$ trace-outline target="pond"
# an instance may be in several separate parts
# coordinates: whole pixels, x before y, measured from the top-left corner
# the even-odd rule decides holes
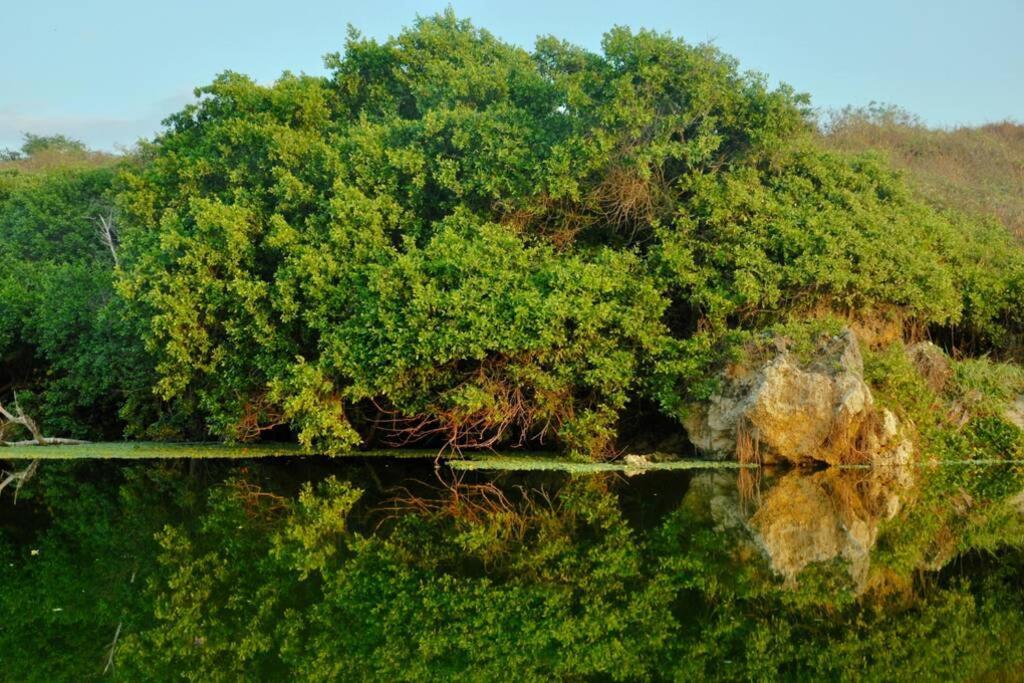
[[[5,680],[455,680],[1020,680],[1024,673],[1024,472],[1020,465],[968,465],[891,470],[837,469],[810,471],[707,469],[581,473],[550,471],[459,471],[425,458],[290,458],[45,461],[16,493],[11,485],[0,495],[0,671]]]

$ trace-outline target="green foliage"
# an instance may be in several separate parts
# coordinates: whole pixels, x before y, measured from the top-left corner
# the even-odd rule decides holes
[[[986,357],[981,358],[967,358],[954,362],[952,382],[948,392],[954,399],[966,402],[974,413],[985,415],[997,415],[1003,413],[1010,403],[1024,392],[1024,368],[1015,364],[996,362]]]
[[[151,347],[161,356],[159,389],[165,399],[194,394],[214,431],[231,438],[252,418],[252,406],[269,404],[289,421],[308,447],[337,452],[360,440],[367,427],[351,416],[365,400],[396,414],[414,435],[424,431],[455,448],[554,436],[566,449],[598,454],[611,449],[618,415],[630,399],[644,392],[651,367],[672,368],[675,345],[661,320],[670,301],[625,232],[650,229],[649,198],[616,197],[610,174],[648,194],[670,165],[674,178],[749,154],[804,126],[797,99],[784,89],[772,94],[719,53],[651,33],[611,32],[602,58],[547,39],[533,56],[448,15],[426,19],[383,46],[351,35],[345,56],[330,56],[331,79],[285,76],[273,87],[261,87],[236,74],[225,74],[203,91],[204,101],[174,117],[144,170],[126,178],[120,204],[137,228],[128,237],[130,266],[121,291],[141,304],[152,321]],[[611,225],[611,214],[633,225]]]
[[[946,243],[956,235],[948,221],[913,200],[895,176],[867,157],[850,161],[809,148],[799,147],[761,168],[751,167],[693,178],[688,184],[689,201],[682,205],[673,226],[660,230],[665,268],[676,281],[688,284],[689,304],[706,312],[712,322],[723,326],[727,321],[777,317],[780,311],[810,311],[820,307],[865,316],[876,310],[896,305],[909,317],[928,322],[944,323],[959,320],[961,305],[952,272],[945,263]]]
[[[9,390],[18,390],[21,403],[50,433],[65,436],[120,436],[117,417],[128,390],[139,390],[146,380],[145,365],[138,342],[139,324],[126,314],[126,307],[113,293],[114,265],[112,255],[98,235],[98,216],[108,213],[114,170],[102,169],[61,169],[46,173],[0,175],[0,324],[0,400],[10,400]]]
[[[718,50],[650,31],[610,30],[596,53],[545,37],[530,51],[508,44],[446,11],[379,43],[351,31],[344,52],[327,56],[327,77],[286,74],[269,86],[228,71],[197,91],[198,101],[169,118],[164,133],[116,168],[63,136],[27,138],[23,158],[0,167],[0,391],[15,389],[48,430],[66,435],[221,438],[244,443],[267,435],[296,440],[308,451],[342,454],[356,447],[411,444],[452,449],[551,445],[567,452],[600,457],[615,452],[621,420],[632,410],[682,418],[687,406],[714,394],[718,369],[770,332],[799,333],[796,346],[811,344],[813,320],[890,320],[917,331],[930,326],[960,350],[1019,352],[1024,326],[1024,251],[995,221],[929,207],[877,154],[853,156],[830,151],[815,132],[807,97],[747,72]],[[98,214],[116,218],[118,265],[96,233]],[[890,110],[878,111],[877,126],[918,129],[918,124]]]
[[[344,53],[328,56],[329,78],[287,75],[268,87],[229,72],[199,91],[203,99],[171,118],[167,132],[142,154],[147,162],[123,176],[118,202],[128,224],[121,291],[150,325],[149,348],[158,356],[159,395],[194,405],[216,434],[245,439],[284,419],[308,448],[339,453],[390,421],[395,443],[424,437],[454,448],[518,443],[549,436],[567,450],[598,454],[611,449],[619,416],[631,401],[652,401],[670,416],[712,391],[711,370],[734,353],[735,329],[755,329],[824,308],[852,318],[892,310],[916,324],[961,324],[979,337],[1001,344],[1015,328],[1014,286],[987,277],[990,263],[953,217],[934,212],[912,197],[900,179],[872,157],[848,158],[823,151],[812,141],[805,98],[784,87],[774,90],[716,50],[650,32],[610,31],[598,55],[546,37],[531,52],[506,44],[449,13],[425,19],[383,44],[351,34]]]

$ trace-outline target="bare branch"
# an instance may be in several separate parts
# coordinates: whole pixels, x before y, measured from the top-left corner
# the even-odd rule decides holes
[[[0,471],[0,477],[4,477],[0,481],[0,494],[9,485],[15,483],[14,503],[16,504],[18,495],[23,484],[33,476],[38,468],[40,460],[33,460],[25,469],[17,472]]]
[[[119,243],[115,218],[112,210],[106,213],[106,215],[100,214],[97,218],[99,223],[98,232],[101,241],[109,250],[112,255],[115,266],[119,266],[119,260],[117,250]]]
[[[24,413],[15,394],[15,401],[13,405],[13,412],[5,408],[3,404],[0,404],[0,447],[13,446],[38,446],[61,445],[76,445],[89,443],[81,440],[62,438],[45,437],[36,422],[30,417]],[[32,439],[28,440],[9,442],[4,439],[12,426],[22,426],[31,434]]]
[[[15,394],[14,413],[10,412],[0,403],[0,416],[9,424],[18,425],[22,426],[29,431],[35,442],[39,445],[46,445],[46,439],[42,434],[36,422],[28,416],[24,414],[19,404]]]

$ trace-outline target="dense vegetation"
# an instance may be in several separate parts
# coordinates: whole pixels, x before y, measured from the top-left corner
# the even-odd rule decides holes
[[[152,361],[145,361],[139,339],[143,323],[127,315],[125,303],[114,291],[115,255],[101,237],[102,221],[114,218],[112,187],[117,172],[109,158],[93,155],[59,137],[47,140],[28,137],[22,158],[0,166],[0,309],[0,403],[9,403],[13,391],[23,407],[52,431],[70,436],[118,438],[123,430],[116,418],[130,391],[145,391]]]
[[[625,417],[659,415],[671,425],[714,388],[712,372],[752,331],[826,314],[859,321],[885,320],[911,335],[931,330],[961,350],[1013,355],[1024,329],[1024,252],[999,223],[974,214],[935,208],[878,156],[831,151],[816,129],[807,98],[746,72],[719,51],[656,33],[612,29],[597,54],[545,37],[530,51],[507,44],[448,13],[423,20],[383,44],[352,33],[342,53],[327,57],[327,77],[284,75],[271,86],[228,72],[198,91],[199,101],[170,118],[163,134],[114,166],[64,139],[33,139],[0,170],[0,316],[0,389],[14,389],[50,432],[89,436],[295,438],[318,452],[342,452],[360,444],[424,443],[455,448],[546,444],[595,456],[613,451]],[[101,216],[115,222],[116,234],[104,244],[97,234]],[[30,163],[48,150],[50,162]]]

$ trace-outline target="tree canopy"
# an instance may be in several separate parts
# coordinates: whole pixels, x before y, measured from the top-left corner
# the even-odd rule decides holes
[[[544,36],[531,51],[506,43],[449,12],[425,18],[383,43],[350,32],[344,51],[326,57],[327,76],[285,74],[269,86],[228,71],[197,91],[198,101],[168,119],[164,132],[111,172],[79,168],[74,183],[106,183],[65,212],[85,216],[99,196],[117,211],[120,262],[59,287],[104,290],[74,312],[95,322],[100,299],[116,301],[118,320],[103,323],[106,336],[122,324],[145,335],[146,348],[131,351],[135,377],[151,378],[157,395],[120,385],[121,425],[137,434],[208,433],[239,441],[289,433],[319,452],[340,452],[367,441],[401,444],[424,440],[453,448],[545,443],[596,455],[613,450],[623,415],[632,410],[657,411],[672,421],[710,390],[709,376],[744,335],[782,321],[826,314],[949,330],[985,349],[1014,349],[1024,322],[1024,256],[1006,232],[984,219],[930,207],[878,156],[830,152],[820,143],[807,97],[746,71],[721,51],[655,32],[613,28],[596,53]],[[3,240],[22,270],[42,252],[20,240],[26,209],[7,199]],[[23,291],[26,276],[10,276],[11,332],[37,307]],[[43,338],[6,342],[9,348],[49,353]],[[89,240],[93,227],[81,222],[60,239]],[[62,183],[62,171],[38,183],[40,198]],[[89,373],[60,370],[55,352],[50,363],[76,382],[90,382]],[[95,239],[80,251],[102,261],[108,257]],[[26,239],[41,240],[62,221],[52,221]]]

